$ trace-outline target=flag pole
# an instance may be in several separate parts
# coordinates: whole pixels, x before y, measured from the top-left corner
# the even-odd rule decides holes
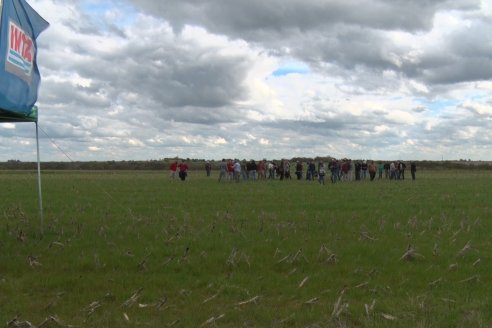
[[[44,221],[43,214],[42,195],[41,180],[41,172],[40,161],[39,140],[38,123],[36,120],[35,124],[36,128],[36,133],[37,155],[37,164],[38,186],[38,204],[39,210],[40,226],[41,238],[43,235],[43,225]]]

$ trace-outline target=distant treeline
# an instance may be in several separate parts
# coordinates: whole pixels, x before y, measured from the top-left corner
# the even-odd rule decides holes
[[[44,170],[168,170],[170,163],[182,159],[169,158],[157,160],[127,161],[109,161],[65,162],[41,162],[41,169]],[[417,164],[417,169],[479,169],[492,170],[492,162],[488,161],[479,161],[457,160],[455,161],[412,161]],[[10,160],[6,162],[0,162],[0,170],[33,170],[37,169],[37,162],[24,162],[17,160]],[[199,170],[204,169],[206,160],[200,159],[184,159],[189,165],[191,170]],[[307,161],[313,159],[305,158],[294,158],[290,160],[293,164],[298,160],[302,162],[305,168]],[[213,170],[218,170],[220,160],[211,160]],[[317,163],[319,160],[328,161],[330,157],[318,157],[314,159]],[[403,161],[409,169],[411,161]],[[374,161],[386,163],[390,161]],[[279,163],[280,160],[273,160]]]

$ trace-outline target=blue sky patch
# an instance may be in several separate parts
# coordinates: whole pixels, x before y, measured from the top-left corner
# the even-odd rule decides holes
[[[116,4],[110,0],[93,0],[82,4],[81,9],[92,17],[92,21],[96,22],[104,31],[107,24],[105,16],[106,12],[111,11],[119,11],[122,15],[122,19],[116,22],[112,22],[118,27],[123,28],[129,25],[134,21],[135,13],[135,9],[128,5]]]
[[[424,98],[418,98],[415,100],[433,112],[439,112],[444,109],[450,107],[456,106],[460,104],[462,102],[461,101],[450,99],[441,99],[431,100]]]
[[[291,74],[307,74],[311,73],[309,68],[306,64],[299,62],[292,62],[284,65],[280,67],[272,73],[273,76],[278,77],[285,76]]]

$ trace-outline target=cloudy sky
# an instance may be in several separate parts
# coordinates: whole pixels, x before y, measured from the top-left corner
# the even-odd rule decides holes
[[[38,63],[42,77],[39,100],[41,161],[142,160],[172,157],[219,159],[226,157],[253,159],[319,155],[368,159],[457,159],[492,160],[492,2],[487,0],[104,0],[28,0],[51,25],[38,39]],[[34,161],[36,157],[34,124],[2,124],[0,128],[0,160]]]

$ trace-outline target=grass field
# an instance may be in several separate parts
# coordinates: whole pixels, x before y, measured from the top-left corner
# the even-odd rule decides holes
[[[316,182],[298,181],[276,181],[217,184],[216,177],[206,178],[202,172],[193,172],[187,182],[167,180],[167,172],[74,172],[56,171],[43,173],[44,235],[40,235],[35,172],[0,171],[0,325],[31,324],[46,327],[70,326],[85,327],[333,327],[486,327],[492,325],[492,171],[419,171],[416,181],[366,181],[320,185]]]

